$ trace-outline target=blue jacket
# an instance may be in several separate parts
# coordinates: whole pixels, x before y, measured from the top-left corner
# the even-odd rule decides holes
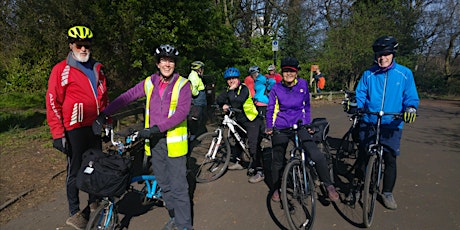
[[[266,127],[271,128],[284,129],[292,127],[298,120],[302,120],[302,124],[308,124],[311,122],[310,107],[310,96],[308,88],[308,84],[306,80],[298,78],[296,84],[292,87],[288,87],[280,82],[275,84],[272,88],[270,92],[266,118]]]
[[[254,99],[255,101],[260,102],[267,105],[269,100],[268,95],[265,94],[266,90],[269,91],[270,91],[273,86],[276,82],[274,79],[268,79],[263,75],[259,73],[259,74],[255,80],[254,83],[254,91],[255,89]]]
[[[412,71],[407,67],[400,65],[395,61],[387,68],[382,70],[377,64],[373,66],[364,72],[358,84],[356,91],[357,107],[374,112],[382,111],[387,112],[404,112],[407,107],[413,107],[417,109],[419,104],[419,99]],[[402,129],[404,121],[400,120],[394,120],[392,116],[383,116],[382,123],[385,127],[392,128],[397,128]],[[376,123],[377,119],[376,115],[365,115],[362,120],[367,123]]]

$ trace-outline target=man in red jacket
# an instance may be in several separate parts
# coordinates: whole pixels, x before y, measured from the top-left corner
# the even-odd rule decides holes
[[[108,104],[108,99],[106,83],[106,78],[102,70],[102,65],[90,57],[91,51],[91,42],[93,38],[93,33],[87,26],[73,26],[67,32],[70,51],[66,59],[55,65],[52,70],[49,78],[46,99],[47,119],[53,139],[53,147],[67,155],[67,170],[66,187],[70,216],[66,221],[67,224],[77,229],[84,229],[86,225],[89,214],[89,204],[95,204],[96,198],[89,193],[88,206],[82,211],[80,211],[79,191],[76,185],[76,179],[77,173],[81,165],[82,155],[85,151],[91,148],[101,148],[100,134],[93,133],[92,129],[92,125],[100,113]]]

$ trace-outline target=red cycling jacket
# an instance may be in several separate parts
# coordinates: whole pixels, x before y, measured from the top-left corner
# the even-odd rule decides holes
[[[99,114],[108,104],[108,99],[106,83],[106,78],[102,70],[102,64],[90,59],[97,81],[97,96],[93,89],[89,78],[85,75],[83,71],[78,68],[76,60],[72,58],[72,53],[70,52],[67,58],[53,67],[48,83],[48,88],[46,98],[47,119],[53,139],[65,137],[64,132],[77,128],[87,126],[91,126]]]

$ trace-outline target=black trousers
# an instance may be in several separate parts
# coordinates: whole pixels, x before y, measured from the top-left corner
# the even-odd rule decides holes
[[[79,190],[76,185],[76,179],[77,173],[81,166],[82,160],[82,156],[85,151],[92,148],[102,149],[102,145],[100,136],[93,135],[92,127],[88,126],[74,129],[66,132],[66,136],[69,146],[69,153],[67,156],[67,172],[66,185],[67,197],[69,208],[70,215],[74,215],[76,213],[80,211]],[[93,202],[98,198],[90,194],[89,195],[88,205]],[[89,209],[84,211],[89,215]]]

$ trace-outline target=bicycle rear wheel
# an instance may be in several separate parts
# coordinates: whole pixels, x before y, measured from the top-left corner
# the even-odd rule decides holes
[[[379,191],[380,186],[379,175],[380,171],[379,166],[379,160],[376,155],[372,155],[369,159],[367,166],[364,184],[363,197],[363,222],[366,228],[371,226],[373,219],[374,212],[377,195]]]
[[[100,230],[102,229],[107,230],[111,230],[116,229],[119,224],[118,212],[117,211],[114,203],[110,201],[106,200],[103,200],[96,210],[91,214],[90,218],[86,227],[86,230]]]
[[[208,132],[201,135],[194,141],[191,152],[190,156],[192,160],[195,160],[194,164],[191,164],[192,172],[194,172],[197,182],[201,183],[205,183],[213,181],[217,179],[224,174],[228,166],[230,159],[231,155],[231,151],[230,146],[226,138],[223,135],[220,145],[217,145],[217,141],[218,135],[216,132]],[[214,157],[212,157],[212,152],[217,151]]]
[[[281,189],[281,195],[283,208],[289,223],[290,229],[312,229],[315,215],[315,187],[309,170],[305,168],[305,174],[303,173],[304,169],[300,160],[296,159],[288,163],[283,173]]]

